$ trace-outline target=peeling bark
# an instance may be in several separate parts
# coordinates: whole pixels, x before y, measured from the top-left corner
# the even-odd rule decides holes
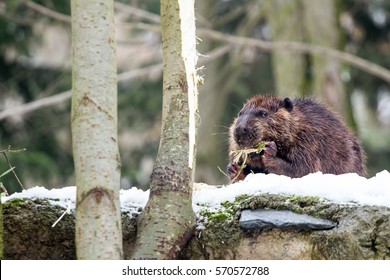
[[[176,259],[184,246],[190,239],[195,223],[195,218],[192,208],[192,191],[195,161],[195,143],[197,106],[196,65],[197,58],[196,49],[194,7],[194,1],[183,0],[175,1],[161,0],[161,9],[162,42],[163,52],[163,98],[162,131],[158,155],[151,178],[149,200],[141,216],[138,226],[137,240],[131,259]]]

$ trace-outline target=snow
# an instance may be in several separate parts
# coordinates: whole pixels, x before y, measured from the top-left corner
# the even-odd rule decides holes
[[[345,204],[355,203],[363,205],[382,206],[390,207],[390,173],[385,170],[368,179],[353,173],[339,175],[316,173],[310,174],[301,178],[292,178],[280,175],[270,174],[250,174],[242,181],[217,189],[207,189],[194,193],[194,201],[198,204],[214,205],[224,201],[233,201],[236,196],[242,194],[256,195],[261,193],[280,194],[303,196],[313,196],[326,199],[336,203]]]
[[[300,196],[314,196],[342,204],[350,204],[352,203],[361,205],[382,206],[390,207],[390,172],[385,170],[368,179],[354,174],[333,175],[331,174],[313,173],[301,178],[293,178],[272,174],[250,174],[243,181],[233,184],[220,187],[216,187],[198,184],[194,191],[193,198],[193,203],[194,211],[198,213],[205,205],[218,208],[222,202],[229,201],[234,201],[236,196],[244,194],[253,195],[264,193],[293,195]],[[75,210],[76,187],[71,186],[60,189],[53,189],[49,190],[43,187],[34,187],[19,193],[15,193],[8,197],[2,197],[2,203],[14,198],[49,198],[52,204],[61,206],[66,208],[70,205],[71,210]],[[139,212],[145,205],[149,196],[149,191],[144,191],[134,187],[130,189],[120,191],[120,198],[122,211],[128,211],[130,215],[135,212]]]

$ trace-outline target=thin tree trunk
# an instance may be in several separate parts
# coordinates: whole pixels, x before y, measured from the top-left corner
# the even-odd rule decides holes
[[[267,15],[271,29],[273,41],[294,41],[303,42],[303,32],[302,19],[303,13],[300,0],[274,0],[269,2]],[[274,52],[272,55],[272,61],[275,80],[275,94],[282,96],[300,96],[304,93],[305,79],[305,57],[301,54],[286,52]]]
[[[120,183],[120,162],[117,139],[117,87],[113,1],[107,1],[71,0],[72,13],[73,79],[73,87],[71,121],[73,150],[77,190],[76,211],[76,246],[78,259],[123,259],[122,230],[120,216],[119,191]]]
[[[135,250],[132,255],[132,259],[173,259],[177,258],[181,250],[191,236],[195,223],[195,218],[192,208],[192,191],[195,161],[195,141],[197,106],[197,94],[195,65],[197,60],[196,49],[194,9],[194,0],[181,0],[175,1],[161,0],[161,16],[163,59],[163,102],[162,131],[160,145],[158,154],[151,178],[149,200],[142,213],[138,226]]]

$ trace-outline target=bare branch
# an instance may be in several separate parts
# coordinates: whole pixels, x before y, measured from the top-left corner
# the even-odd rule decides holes
[[[216,48],[204,55],[200,55],[199,61],[198,65],[207,64],[215,60],[224,55],[234,48],[235,47],[231,44],[227,44],[220,47]]]
[[[214,40],[226,42],[236,45],[250,46],[259,48],[265,51],[286,51],[304,53],[308,53],[314,55],[322,55],[338,59],[364,71],[380,78],[390,83],[390,71],[387,69],[377,64],[373,63],[349,53],[321,46],[297,42],[268,42],[257,39],[230,35],[216,31],[205,29],[198,30],[200,35]]]
[[[47,16],[58,20],[61,21],[69,23],[71,22],[71,17],[57,12],[45,7],[45,6],[38,4],[32,1],[26,1],[25,4],[32,9],[42,14]]]
[[[163,67],[163,63],[159,63],[157,64],[138,69],[132,70],[118,74],[118,82],[129,80],[142,77],[152,77],[158,75],[156,74],[160,75]]]
[[[12,108],[6,109],[0,112],[0,120],[4,119],[8,117],[17,115],[21,115],[40,109],[61,103],[71,98],[72,92],[69,90],[52,96],[43,98],[27,103],[16,106]],[[138,78],[155,74],[157,71],[162,72],[162,63],[158,64],[139,69],[137,69],[122,73],[118,75],[118,81],[130,80],[131,79]]]
[[[160,24],[160,16],[156,14],[137,8],[133,6],[128,5],[115,1],[114,5],[115,9],[122,11],[124,11],[130,15],[134,16],[141,19],[144,19],[156,24]]]
[[[11,116],[21,115],[29,113],[33,111],[58,104],[63,102],[71,98],[71,92],[70,90],[55,95],[43,98],[27,103],[23,104],[4,110],[0,112],[0,121],[7,118]],[[158,63],[153,65],[138,69],[132,70],[118,74],[118,82],[120,82],[137,78],[142,78],[147,77],[152,78],[158,75],[161,75],[162,67],[163,67],[162,63]],[[233,48],[233,45],[225,45],[215,49],[203,56],[200,60],[200,64],[206,64],[216,59],[225,54]]]
[[[214,50],[200,59],[200,63],[205,64],[225,54],[235,46],[249,46],[256,47],[265,51],[275,52],[276,51],[285,51],[327,56],[338,59],[355,67],[380,78],[390,83],[390,71],[383,67],[348,53],[325,47],[298,42],[268,42],[257,39],[231,35],[208,29],[198,29],[198,33],[202,36],[214,40],[230,43]],[[13,115],[21,115],[66,101],[71,97],[71,90],[65,92],[7,109],[0,112],[0,120],[1,120]],[[127,5],[121,3],[115,2],[116,9],[123,10],[132,15],[152,22],[152,24],[144,23],[119,23],[118,25],[126,27],[149,30],[156,32],[160,32],[160,17],[155,14]],[[122,73],[118,75],[118,81],[122,81],[147,76],[153,76],[161,73],[162,68],[162,64],[161,63],[150,66]],[[70,22],[70,17],[47,8],[31,1],[26,1],[26,5],[32,9],[42,14],[55,19],[66,22]]]
[[[160,25],[147,23],[139,22],[126,23],[122,22],[118,22],[116,25],[116,26],[125,28],[132,29],[142,30],[154,32],[161,32],[161,28]]]
[[[6,109],[0,112],[0,120],[4,119],[8,117],[17,115],[21,115],[43,108],[57,104],[69,99],[71,96],[71,91],[69,90],[53,96],[47,97],[34,101],[16,106],[15,107]]]
[[[373,63],[349,53],[321,46],[298,42],[268,42],[257,39],[230,35],[216,31],[207,29],[198,29],[199,34],[210,39],[226,42],[234,45],[251,46],[259,48],[265,51],[275,52],[276,51],[286,51],[302,53],[306,53],[314,55],[322,55],[338,59],[372,75],[381,78],[390,84],[390,71],[387,69],[377,64]],[[154,24],[139,23],[133,24],[129,24],[129,27],[145,30],[151,30],[155,32],[160,29],[155,24],[160,24],[160,19],[159,15],[128,5],[119,2],[115,2],[115,8],[126,12],[139,18],[146,19]],[[26,4],[33,9],[47,16],[63,21],[70,22],[70,17],[51,10],[43,6],[30,1],[26,2]],[[120,23],[123,27],[127,24]]]

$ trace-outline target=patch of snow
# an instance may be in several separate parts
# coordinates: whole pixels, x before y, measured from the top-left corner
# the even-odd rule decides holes
[[[193,196],[193,203],[194,211],[198,213],[203,207],[199,205],[207,205],[211,207],[219,208],[221,203],[227,201],[234,201],[236,196],[244,194],[253,195],[263,193],[296,195],[299,196],[314,196],[332,201],[336,203],[345,204],[354,203],[363,205],[380,206],[390,207],[390,173],[385,170],[368,179],[354,174],[347,174],[337,175],[317,173],[310,174],[301,178],[293,178],[272,174],[250,174],[242,181],[229,185],[218,188],[214,187],[202,187],[195,189]],[[2,202],[15,198],[47,198],[51,199],[51,203],[67,208],[69,200],[71,203],[71,209],[75,210],[76,186],[59,189],[53,189],[49,190],[43,187],[34,187],[19,193],[15,193],[8,197],[2,197]],[[120,198],[122,211],[127,211],[130,213],[139,212],[139,208],[143,208],[146,204],[149,196],[149,192],[134,188],[120,191]]]
[[[43,187],[36,186],[11,195],[8,197],[1,197],[2,204],[3,203],[11,199],[18,198],[20,199],[25,198],[45,198],[49,199],[52,205],[58,205],[64,208],[67,208],[69,202],[71,202],[71,209],[75,209],[76,191],[76,187],[72,186],[65,187],[58,189],[47,189]]]
[[[323,174],[319,172],[307,175],[301,178],[291,178],[286,176],[271,174],[250,174],[244,180],[231,185],[216,189],[206,189],[194,193],[194,202],[201,204],[214,205],[224,201],[233,201],[237,195],[244,194],[254,195],[262,193],[295,195],[302,196],[314,196],[342,204],[355,203],[365,205],[385,206],[390,207],[390,173],[385,170],[368,179],[353,173],[337,175],[329,174]]]
[[[2,203],[3,203],[11,199],[18,198],[47,198],[52,205],[58,205],[64,208],[68,208],[68,203],[71,202],[70,209],[74,211],[75,210],[76,192],[76,187],[74,186],[65,187],[60,189],[51,189],[49,190],[44,187],[37,186],[28,189],[21,192],[12,194],[8,197],[1,197]],[[121,210],[129,212],[130,214],[134,212],[139,212],[138,209],[145,206],[149,196],[149,191],[144,191],[134,187],[127,190],[120,190],[120,194]]]

